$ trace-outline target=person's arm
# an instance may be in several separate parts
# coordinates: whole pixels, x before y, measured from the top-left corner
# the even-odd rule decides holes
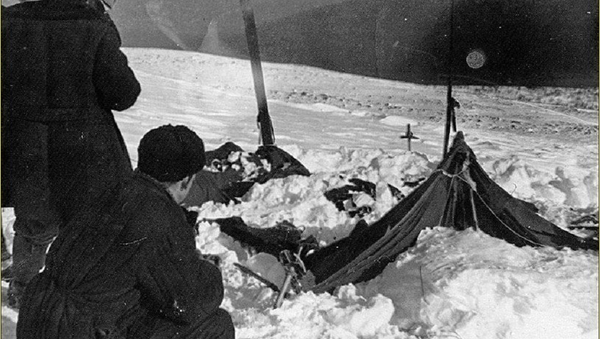
[[[227,203],[233,199],[225,194],[224,190],[235,182],[241,181],[242,175],[240,172],[233,170],[228,170],[224,172],[211,172],[204,170],[197,172],[197,173],[188,196],[184,200],[182,204],[185,206],[200,206],[206,202],[213,201],[216,203]]]
[[[95,61],[93,78],[94,84],[100,105],[105,108],[118,111],[124,110],[132,106],[136,101],[141,91],[140,85],[128,63],[126,56],[120,49],[121,42],[119,34],[116,28],[110,19],[106,17],[106,22],[102,23],[107,26],[106,31],[102,38],[98,48]]]
[[[195,319],[207,317],[218,309],[223,299],[224,290],[220,270],[214,265],[205,260],[201,260],[195,248],[193,231],[185,222],[183,216],[176,213],[170,213],[170,218],[163,215],[157,219],[156,215],[161,213],[154,213],[154,218],[152,222],[157,228],[153,227],[153,231],[145,245],[145,261],[139,271],[139,283],[143,304],[153,312],[177,323],[187,324]]]

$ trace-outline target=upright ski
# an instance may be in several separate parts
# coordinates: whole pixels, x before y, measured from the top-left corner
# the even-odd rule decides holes
[[[265,91],[263,75],[261,63],[257,31],[253,10],[249,0],[240,0],[245,26],[245,30],[249,52],[254,83],[255,92],[258,108],[258,114],[257,121],[261,134],[262,145],[267,146],[275,145],[273,126],[269,115]]]

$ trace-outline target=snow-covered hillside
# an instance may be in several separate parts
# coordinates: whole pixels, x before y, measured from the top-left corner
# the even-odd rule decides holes
[[[594,252],[517,247],[474,230],[460,232],[436,227],[421,233],[417,245],[397,258],[381,275],[369,282],[341,287],[334,295],[306,293],[287,299],[279,309],[272,309],[276,294],[256,280],[242,273],[233,264],[239,261],[280,284],[283,270],[266,255],[251,256],[208,219],[238,215],[253,227],[269,227],[284,220],[304,229],[304,235],[315,235],[323,245],[347,235],[358,220],[337,209],[322,193],[355,177],[377,184],[377,198],[366,202],[374,211],[365,217],[368,222],[376,221],[396,203],[385,184],[392,184],[406,193],[413,189],[403,183],[427,177],[441,159],[445,88],[429,87],[325,71],[304,66],[264,64],[266,88],[278,146],[294,156],[313,173],[310,177],[291,176],[254,186],[237,206],[210,203],[193,208],[199,212],[200,232],[196,245],[204,252],[221,256],[226,293],[223,305],[233,316],[238,338],[561,338],[598,338],[598,255]],[[540,207],[543,216],[564,228],[578,216],[598,211],[597,91],[568,96],[564,101],[535,100],[546,94],[523,88],[520,96],[513,96],[510,89],[455,88],[455,98],[462,104],[458,112],[458,126],[488,174],[507,191]],[[249,62],[191,52],[144,49],[124,49],[142,85],[143,93],[133,108],[115,115],[135,164],[137,144],[146,130],[168,123],[189,125],[203,138],[209,150],[231,140],[249,152],[257,149],[256,107]],[[18,313],[2,303],[2,338],[13,338]],[[406,140],[400,138],[409,123],[418,140],[412,141],[412,152],[408,152]],[[2,212],[3,227],[10,236],[13,216],[9,208]]]

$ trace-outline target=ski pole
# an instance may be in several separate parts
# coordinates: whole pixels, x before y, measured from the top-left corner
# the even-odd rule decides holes
[[[407,139],[408,145],[408,151],[411,151],[411,139],[419,139],[418,137],[414,136],[414,134],[411,130],[410,124],[407,124],[407,130],[405,135],[401,136],[401,139]]]
[[[275,303],[274,308],[279,308],[282,304],[286,294],[290,287],[293,276],[295,275],[293,266],[288,268],[286,276],[284,283],[278,296]]]

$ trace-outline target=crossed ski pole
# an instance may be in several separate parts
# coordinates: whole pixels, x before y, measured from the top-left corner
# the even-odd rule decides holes
[[[414,139],[419,139],[418,137],[414,136],[414,135],[411,130],[410,124],[407,124],[407,130],[405,134],[400,137],[402,139],[407,139],[408,145],[408,151],[411,151],[411,140]]]

